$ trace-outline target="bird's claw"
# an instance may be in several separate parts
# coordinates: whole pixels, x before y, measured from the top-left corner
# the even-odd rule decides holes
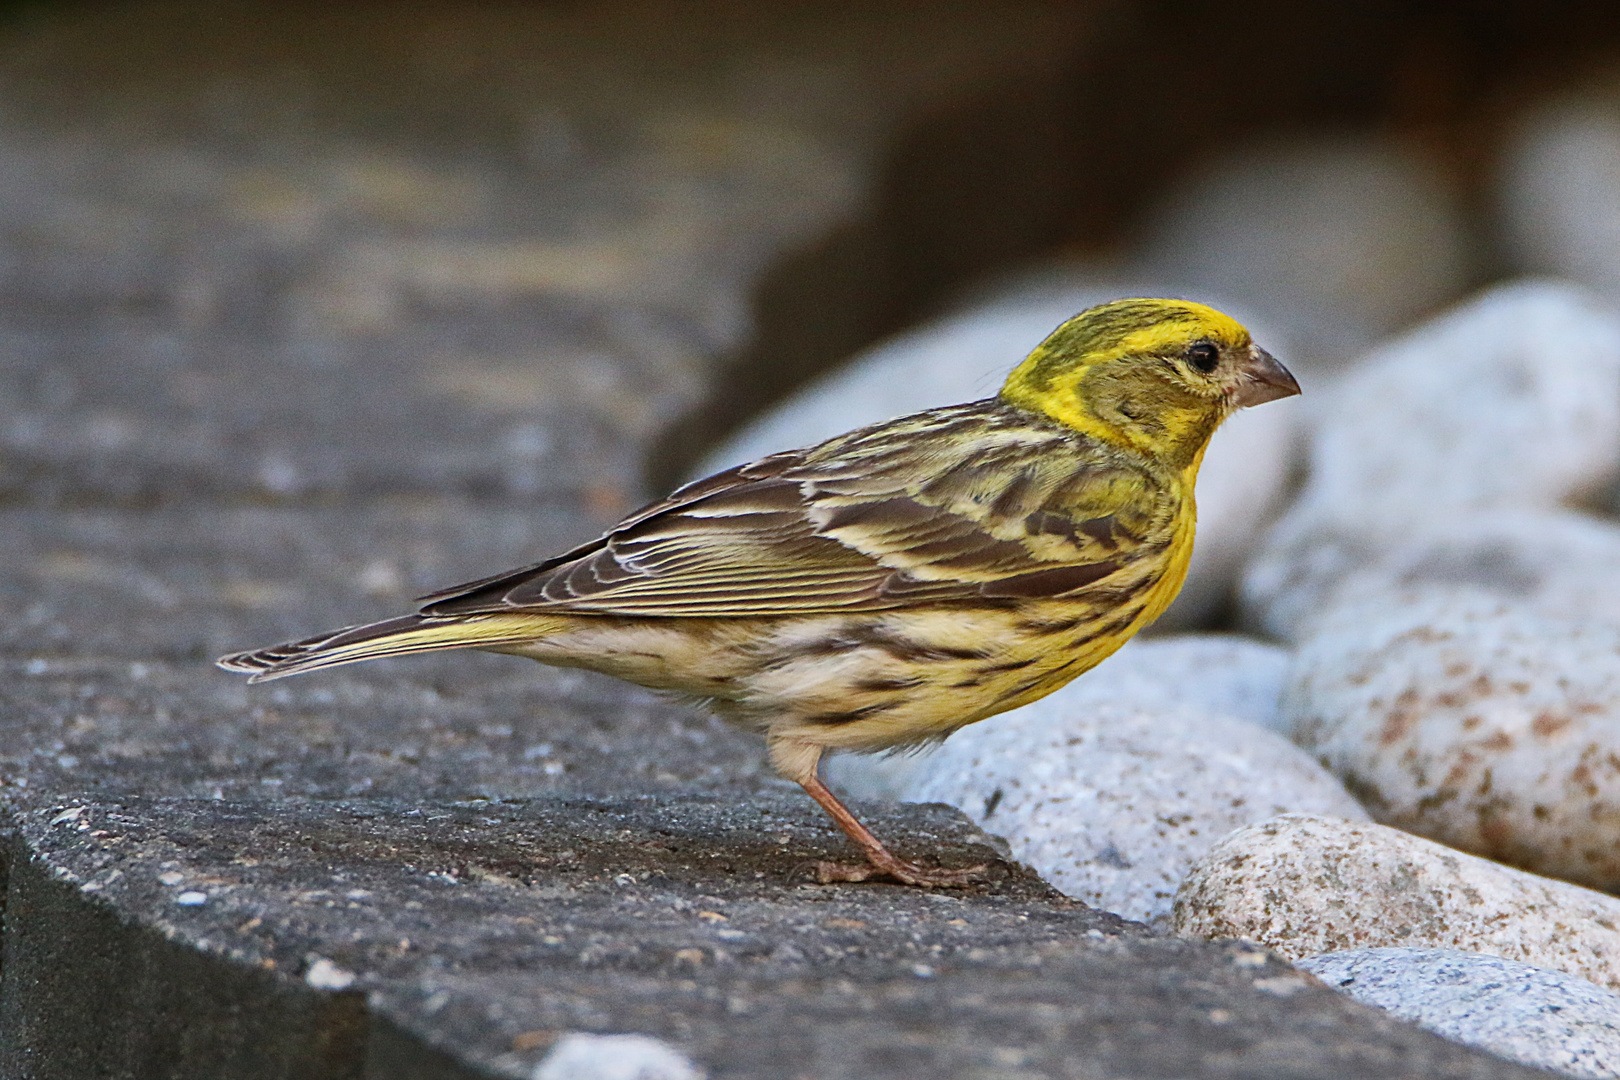
[[[909,885],[926,888],[962,888],[990,880],[989,863],[960,869],[926,868],[897,859],[879,866],[874,863],[850,864],[819,861],[815,864],[816,879],[821,884],[861,882],[878,877],[889,877]]]

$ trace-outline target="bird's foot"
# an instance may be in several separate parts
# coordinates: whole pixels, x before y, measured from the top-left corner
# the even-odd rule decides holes
[[[925,868],[896,857],[839,801],[814,772],[815,756],[810,756],[810,774],[797,779],[812,798],[825,809],[842,830],[865,852],[868,862],[855,865],[822,861],[815,864],[816,877],[821,884],[865,881],[877,877],[888,877],[913,886],[928,888],[961,888],[991,880],[989,863],[961,869]]]
[[[881,877],[893,878],[905,884],[927,888],[962,888],[992,880],[990,864],[983,864],[959,869],[925,868],[890,855],[885,859],[875,858],[864,864],[849,864],[821,861],[814,864],[818,883],[860,882]]]

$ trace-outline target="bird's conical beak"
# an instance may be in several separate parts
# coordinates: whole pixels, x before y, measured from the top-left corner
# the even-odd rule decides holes
[[[1255,345],[1251,345],[1248,358],[1241,366],[1241,381],[1233,397],[1235,408],[1243,408],[1300,394],[1300,388],[1294,376],[1278,361],[1266,351]]]

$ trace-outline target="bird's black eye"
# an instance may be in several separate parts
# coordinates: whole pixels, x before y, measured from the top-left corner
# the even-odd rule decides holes
[[[1199,371],[1206,374],[1213,372],[1220,360],[1219,350],[1213,343],[1202,341],[1193,344],[1187,350],[1186,356],[1190,364]]]

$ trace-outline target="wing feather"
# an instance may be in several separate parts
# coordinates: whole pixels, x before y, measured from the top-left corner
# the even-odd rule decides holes
[[[1113,448],[993,400],[924,413],[846,435],[814,448],[780,454],[697,481],[628,517],[602,537],[554,559],[427,596],[422,613],[437,616],[538,609],[632,616],[759,616],[884,609],[917,604],[1037,598],[1083,591],[1169,541],[1174,500],[1150,497],[1163,481]]]

